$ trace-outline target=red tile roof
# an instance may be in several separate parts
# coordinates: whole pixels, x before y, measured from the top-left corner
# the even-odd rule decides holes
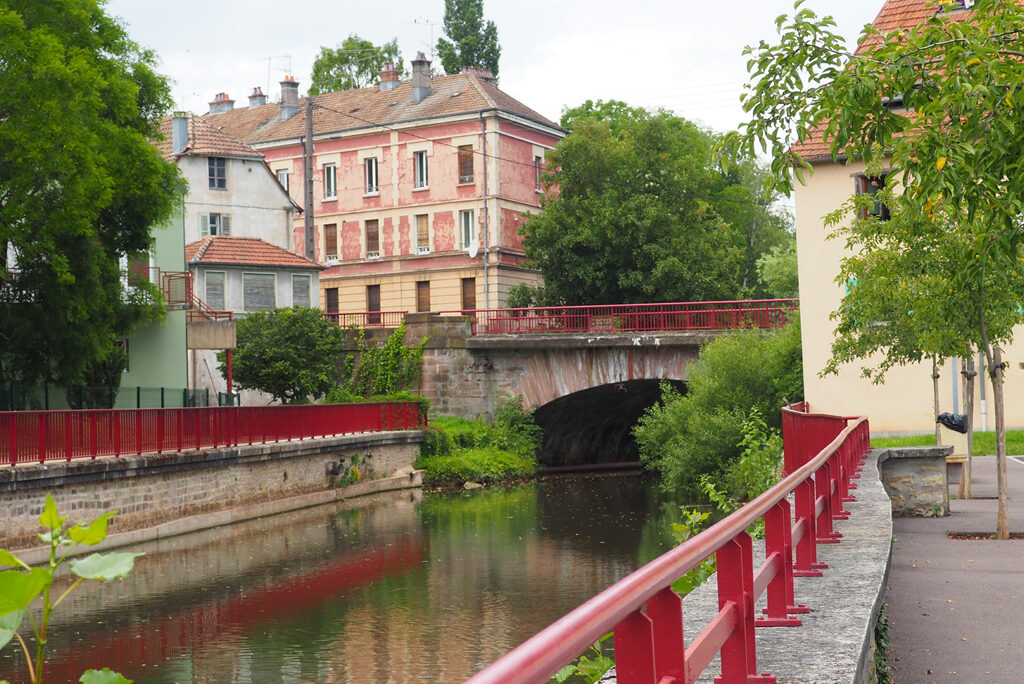
[[[885,34],[899,29],[917,26],[936,14],[938,8],[928,0],[886,0],[872,24],[882,35],[868,37],[859,44],[857,50],[858,54],[881,41]],[[792,149],[806,160],[813,161],[832,159],[829,145],[821,138],[825,125],[821,124],[813,130],[805,141],[793,145]],[[973,17],[974,13],[968,11],[948,13],[947,18],[952,21],[962,21]]]
[[[412,102],[412,86],[410,80],[384,92],[377,86],[322,94],[314,96],[314,127],[317,133],[340,131],[384,124],[388,125],[421,119],[499,109],[560,130],[559,126],[486,81],[471,73],[432,77],[429,95],[419,103]],[[248,144],[303,136],[305,129],[305,98],[302,98],[298,112],[285,121],[280,120],[281,105],[277,103],[267,104],[254,108],[239,108],[220,113],[203,115],[202,120]]]
[[[262,160],[263,156],[260,152],[238,140],[227,132],[211,125],[203,119],[189,112],[185,114],[188,122],[188,140],[182,154],[258,159]],[[172,158],[172,127],[173,117],[164,117],[161,121],[160,129],[164,139],[155,143],[158,148],[165,157]]]
[[[323,267],[306,258],[269,243],[259,238],[235,236],[208,236],[186,245],[185,254],[187,264],[247,265],[297,269],[323,270]]]

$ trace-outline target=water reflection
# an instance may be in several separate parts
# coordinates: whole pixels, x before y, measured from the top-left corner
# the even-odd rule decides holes
[[[127,580],[109,584],[85,584],[58,610],[50,645],[49,680],[74,682],[85,668],[110,666],[138,682],[459,682],[586,599],[669,547],[667,519],[677,507],[658,496],[651,481],[640,477],[603,477],[554,480],[515,487],[452,493],[398,492],[295,512],[144,545],[145,555]],[[0,678],[20,682],[22,660],[9,645],[0,658]]]

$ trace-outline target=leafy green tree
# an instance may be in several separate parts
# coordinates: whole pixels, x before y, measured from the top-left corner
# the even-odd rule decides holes
[[[775,245],[758,257],[756,264],[758,280],[763,286],[769,298],[795,298],[799,296],[799,287],[795,238],[791,235],[789,240],[783,244]]]
[[[685,395],[665,385],[661,403],[648,409],[634,430],[642,459],[648,466],[661,471],[665,487],[697,496],[705,495],[700,479],[705,475],[717,482],[744,450],[744,426],[753,415],[762,416],[769,429],[778,430],[781,426],[781,406],[803,399],[802,368],[799,323],[795,321],[779,331],[743,330],[718,337],[702,347],[697,363],[691,367]]]
[[[772,218],[762,187],[742,180],[741,169],[756,175],[756,165],[738,157],[728,173],[708,160],[715,136],[692,123],[664,111],[653,113],[618,101],[588,102],[563,113],[562,125],[572,132],[547,155],[541,213],[529,216],[521,229],[527,258],[544,275],[544,291],[531,294],[540,303],[593,304],[729,299],[756,292],[750,273],[759,251],[786,238],[785,224]]]
[[[365,340],[365,330],[359,329],[357,339],[358,353],[346,356],[340,385],[343,393],[364,397],[393,395],[415,389],[422,371],[423,350],[428,338],[424,337],[416,347],[406,347],[405,340],[405,320],[392,332],[380,347],[370,347]]]
[[[172,104],[166,79],[154,72],[154,55],[131,42],[119,23],[106,15],[98,0],[69,0],[59,3],[9,0],[0,5],[0,147],[0,382],[81,384],[91,366],[109,358],[115,339],[162,312],[160,296],[152,287],[124,288],[119,259],[150,249],[150,231],[168,218],[180,201],[182,188],[176,166],[164,160],[149,140],[158,136],[158,117]]]
[[[306,403],[310,396],[321,397],[334,386],[338,372],[338,363],[343,349],[344,331],[335,324],[327,320],[318,308],[296,307],[289,309],[275,309],[249,314],[237,323],[237,346],[233,353],[233,379],[240,388],[264,391],[283,403]],[[220,351],[218,357],[220,373],[227,375],[226,355]]]
[[[493,21],[483,22],[483,0],[445,0],[444,32],[447,37],[440,37],[435,48],[446,74],[459,73],[463,67],[469,66],[487,69],[497,78],[499,71],[499,63],[501,48],[498,42],[497,30]]]
[[[898,220],[856,220],[837,230],[860,260],[846,260],[839,281],[858,278],[838,315],[841,333],[833,352],[838,363],[853,355],[880,359],[877,378],[890,366],[929,356],[965,356],[974,347],[985,352],[996,413],[998,490],[997,537],[1007,539],[1003,365],[999,345],[1008,341],[1022,318],[1019,302],[1024,300],[1024,280],[1018,274],[1024,250],[1020,219],[1024,211],[1024,177],[1019,168],[1024,151],[1019,119],[1024,103],[1024,34],[1024,8],[1009,0],[978,0],[969,21],[961,21],[952,4],[932,3],[936,14],[917,26],[885,33],[866,26],[856,55],[845,52],[843,39],[831,30],[835,21],[799,7],[793,16],[778,18],[779,41],[748,49],[753,81],[745,106],[752,120],[726,143],[752,153],[757,146],[771,153],[774,178],[786,190],[810,168],[790,143],[821,136],[835,160],[864,160],[870,173],[888,172],[886,185],[902,187],[883,198]]]
[[[392,62],[400,73],[405,70],[396,38],[380,46],[351,33],[337,48],[323,47],[313,64],[311,82],[308,93],[312,95],[365,87],[375,84],[385,63]]]

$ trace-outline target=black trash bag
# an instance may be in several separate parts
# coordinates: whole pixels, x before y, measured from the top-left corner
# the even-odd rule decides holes
[[[968,420],[966,414],[953,414],[946,412],[938,414],[937,422],[952,430],[964,434],[968,432]]]

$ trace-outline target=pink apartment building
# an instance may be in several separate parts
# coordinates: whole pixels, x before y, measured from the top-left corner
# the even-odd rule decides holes
[[[319,277],[320,303],[327,313],[362,311],[430,311],[503,307],[509,290],[520,282],[540,282],[540,274],[523,266],[522,242],[518,232],[523,213],[539,210],[545,154],[566,134],[565,130],[496,87],[488,72],[469,68],[456,75],[430,77],[430,62],[420,53],[413,62],[412,80],[400,82],[397,70],[385,68],[378,86],[318,95],[310,103],[298,97],[298,82],[289,78],[282,82],[282,102],[267,104],[257,91],[247,107],[235,109],[226,95],[220,94],[202,120],[258,150],[298,205],[304,205],[304,148],[307,105],[312,104],[312,240],[307,244],[304,218],[296,215],[292,237],[293,250],[327,266]]]

